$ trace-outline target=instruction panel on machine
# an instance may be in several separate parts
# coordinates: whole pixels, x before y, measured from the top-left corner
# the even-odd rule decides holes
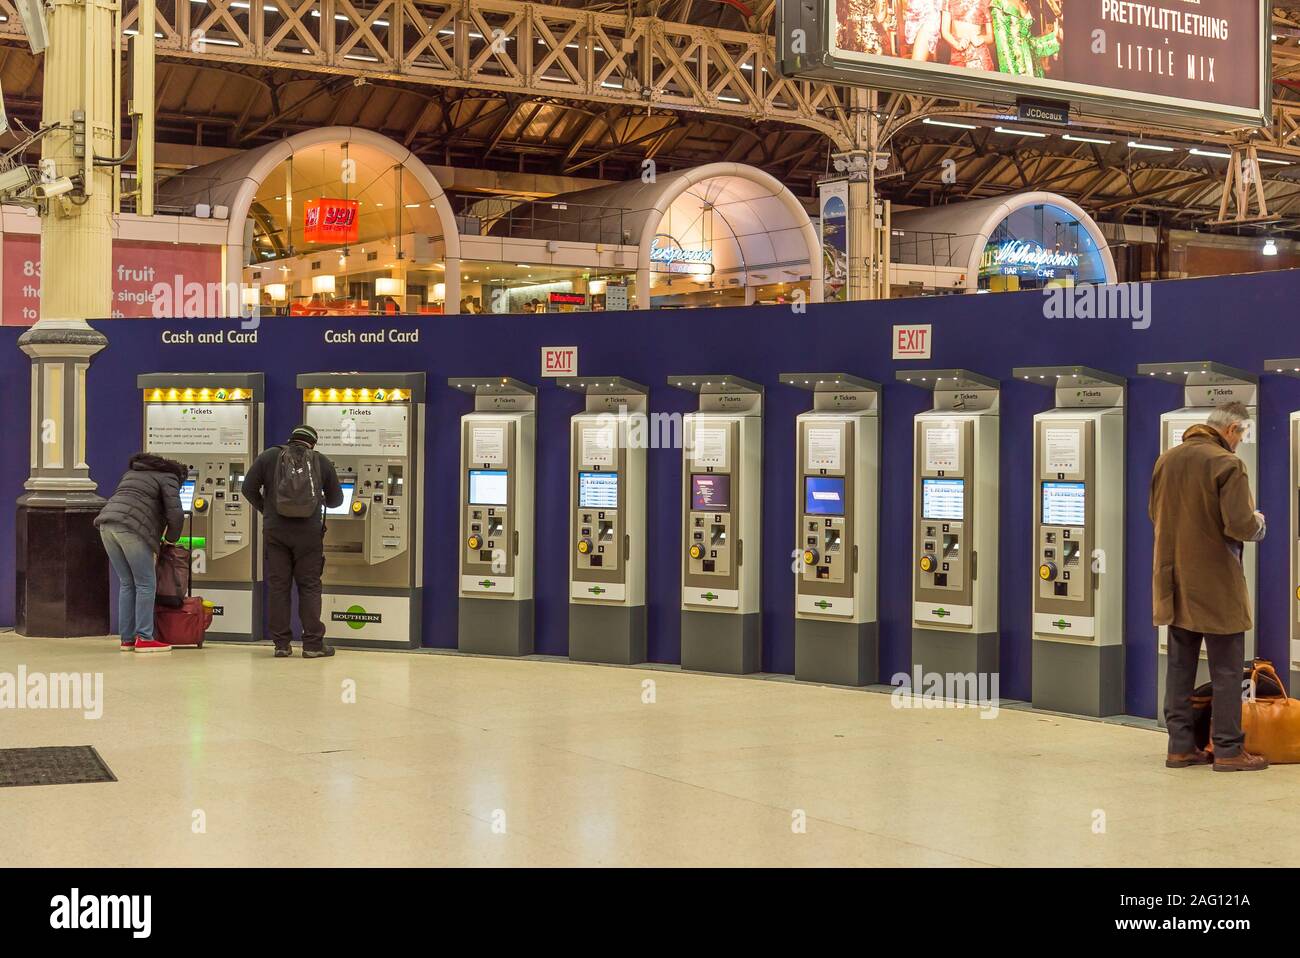
[[[359,406],[311,404],[306,407],[307,423],[317,430],[318,438],[316,449],[326,455],[375,456],[404,456],[407,452],[407,425],[408,409],[402,406],[363,405]]]
[[[151,403],[147,405],[146,444],[148,449],[165,449],[173,453],[190,452],[220,452],[243,453],[247,451],[249,419],[249,408],[243,404],[165,404]]]
[[[955,423],[927,428],[924,432],[925,438],[924,448],[925,470],[934,472],[945,471],[960,471],[961,430]]]

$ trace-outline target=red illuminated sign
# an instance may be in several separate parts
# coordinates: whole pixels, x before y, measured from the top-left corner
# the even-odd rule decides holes
[[[549,292],[549,303],[553,305],[561,305],[584,306],[587,304],[587,299],[586,294],[578,293],[554,292]]]
[[[351,244],[359,239],[358,201],[322,198],[317,200],[310,200],[305,203],[304,238],[307,243]]]

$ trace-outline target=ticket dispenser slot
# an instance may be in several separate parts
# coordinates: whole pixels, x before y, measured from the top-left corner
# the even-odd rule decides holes
[[[1289,545],[1288,550],[1290,575],[1287,588],[1289,615],[1289,688],[1294,696],[1300,680],[1300,410],[1290,413],[1288,430],[1289,438]],[[1268,373],[1300,379],[1300,358],[1267,359],[1264,367]],[[1281,527],[1275,526],[1269,530],[1269,535],[1278,535]],[[1281,517],[1270,517],[1277,523]]]
[[[812,409],[799,415],[796,421],[795,519],[795,676],[800,680],[859,686],[878,681],[877,555],[879,480],[879,384],[844,373],[782,373],[780,382],[812,393]]]
[[[619,377],[569,377],[557,379],[555,385],[584,397],[584,409],[570,419],[569,657],[576,660],[628,664],[646,661],[645,545],[646,541],[646,443],[636,438],[648,436],[646,425],[648,386]]]
[[[1232,402],[1242,402],[1251,415],[1250,426],[1236,453],[1246,468],[1252,497],[1258,504],[1258,378],[1255,374],[1213,361],[1158,363],[1138,365],[1138,375],[1182,387],[1183,406],[1160,415],[1160,454],[1179,445],[1186,430],[1195,425],[1203,424],[1216,406]],[[1163,707],[1168,648],[1168,628],[1161,625],[1157,630],[1157,723],[1164,726]],[[1258,548],[1256,543],[1246,543],[1243,548],[1242,563],[1251,602],[1252,621],[1257,622],[1256,579]],[[1253,628],[1245,633],[1245,652],[1247,661],[1255,656],[1256,634]],[[1208,680],[1208,662],[1203,648],[1197,679],[1198,686]]]
[[[994,379],[963,369],[899,371],[898,379],[933,393],[933,408],[914,418],[912,575],[913,667],[923,672],[992,674],[998,669],[998,513],[999,387]]]
[[[1125,423],[1126,380],[1123,376],[1082,366],[1017,368],[1014,377],[1053,389],[1054,407],[1035,416],[1033,458],[1034,559],[1030,581],[1033,630],[1032,671],[1032,701],[1037,708],[1098,717],[1123,712],[1124,666],[1123,636]]]
[[[323,617],[329,642],[342,646],[407,649],[420,646],[423,561],[423,506],[416,482],[423,473],[425,382],[424,373],[314,373],[297,376],[297,384],[302,393],[304,422],[318,430],[317,450],[333,462],[344,494],[341,505],[326,509]]]
[[[669,385],[697,394],[700,409],[683,417],[683,438],[681,574],[682,582],[682,668],[741,674],[761,669],[761,537],[762,386],[732,375],[669,376]]]
[[[182,507],[193,517],[186,527],[192,552],[195,592],[213,603],[214,613],[209,639],[244,642],[261,638],[261,599],[262,557],[260,516],[242,497],[242,483],[249,464],[263,446],[264,376],[260,373],[156,373],[137,376],[137,386],[142,390],[144,450],[185,464],[188,473],[181,490]]]
[[[458,578],[458,648],[471,653],[519,656],[534,652],[534,483],[536,387],[508,377],[448,379],[448,385],[472,396],[475,410],[461,417],[460,451]]]

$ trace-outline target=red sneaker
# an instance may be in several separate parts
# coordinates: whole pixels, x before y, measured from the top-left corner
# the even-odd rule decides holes
[[[123,652],[130,652],[134,650],[136,643],[136,638],[132,638],[128,640],[121,640],[120,649]]]
[[[156,640],[137,637],[134,648],[135,653],[144,653],[167,652],[171,651],[172,647],[170,644]]]

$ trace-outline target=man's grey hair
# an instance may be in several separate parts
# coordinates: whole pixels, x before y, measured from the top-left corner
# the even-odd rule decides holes
[[[1250,414],[1246,406],[1239,402],[1230,402],[1215,408],[1208,417],[1206,423],[1210,426],[1222,431],[1227,431],[1232,425],[1250,420]]]

